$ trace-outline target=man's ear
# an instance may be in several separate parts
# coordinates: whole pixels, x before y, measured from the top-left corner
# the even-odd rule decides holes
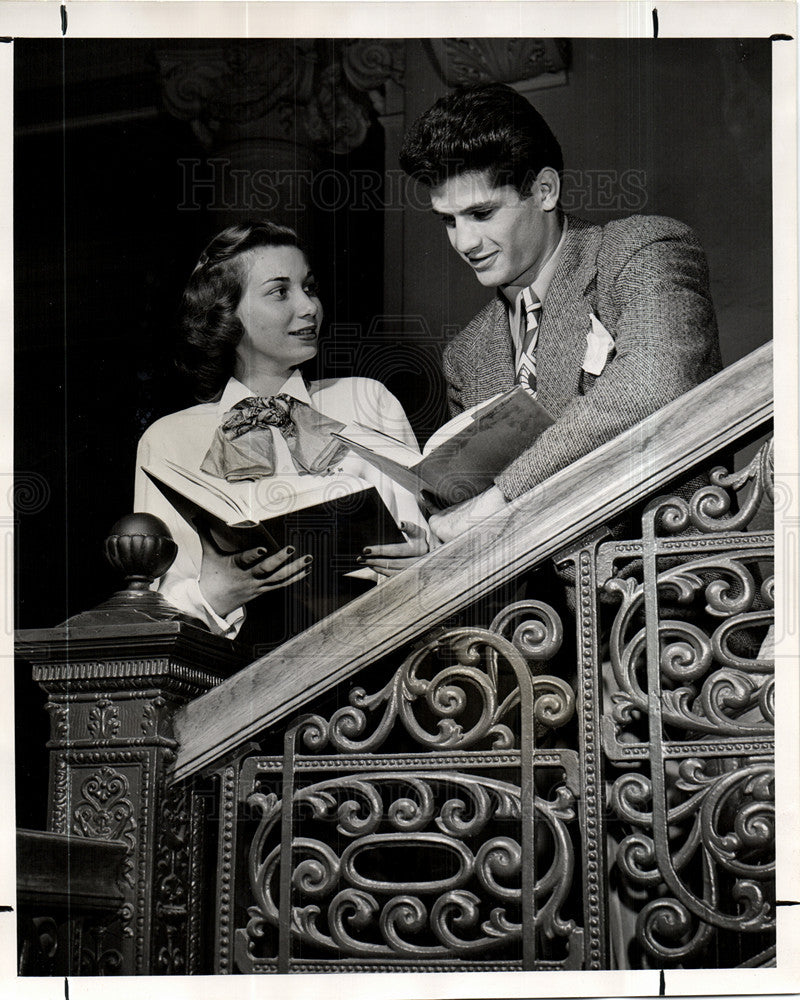
[[[558,205],[560,193],[560,179],[557,171],[550,167],[544,167],[539,173],[534,184],[534,192],[538,193],[540,200],[540,206],[543,211],[553,211]]]

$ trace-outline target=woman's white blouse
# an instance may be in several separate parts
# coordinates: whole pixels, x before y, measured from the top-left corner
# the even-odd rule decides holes
[[[199,469],[225,412],[238,402],[255,394],[242,383],[232,378],[228,383],[219,402],[200,404],[163,417],[149,427],[140,440],[137,453],[134,510],[158,516],[167,524],[178,546],[177,560],[158,583],[158,588],[166,599],[177,608],[202,620],[215,632],[234,638],[240,629],[245,616],[244,608],[238,608],[224,618],[216,614],[203,598],[198,584],[201,556],[199,536],[176,511],[141,469],[155,462],[168,459],[188,469]],[[307,403],[326,415],[346,423],[354,421],[387,434],[418,450],[416,439],[400,403],[380,382],[365,378],[344,378],[305,383],[300,373],[295,371],[279,391]],[[359,457],[349,452],[340,463],[341,472],[358,476],[375,486],[396,521],[418,524],[428,533],[427,525],[413,495]],[[295,472],[286,441],[277,429],[272,428],[278,474]],[[361,569],[352,574],[375,580],[380,579],[371,569]]]

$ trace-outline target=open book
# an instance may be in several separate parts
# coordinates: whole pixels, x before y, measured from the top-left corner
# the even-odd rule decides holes
[[[445,507],[476,496],[491,486],[496,476],[533,443],[543,430],[553,423],[553,419],[544,407],[526,390],[518,386],[458,415],[435,432],[425,446],[422,459],[413,449],[381,432],[353,423],[336,435],[355,452],[412,493],[426,492]]]
[[[165,459],[143,470],[181,515],[198,531],[204,531],[223,552],[235,552],[261,545],[271,554],[291,544],[299,554],[309,553],[322,562],[321,571],[328,567],[339,574],[356,570],[355,560],[365,546],[404,541],[404,537],[375,487],[355,476],[339,474],[329,476],[283,475],[233,484],[199,471],[191,471]]]

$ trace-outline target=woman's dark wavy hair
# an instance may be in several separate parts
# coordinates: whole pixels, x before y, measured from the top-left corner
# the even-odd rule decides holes
[[[201,401],[217,400],[234,370],[235,350],[244,332],[244,328],[235,313],[244,291],[247,274],[243,255],[248,251],[262,247],[295,246],[308,257],[306,249],[293,229],[266,221],[228,227],[213,238],[201,255],[190,277],[183,295],[179,316],[181,342],[177,366],[194,384],[196,398]]]
[[[405,137],[400,155],[400,165],[409,176],[432,188],[461,173],[487,170],[494,185],[513,185],[521,195],[529,194],[534,180],[543,167],[551,167],[561,175],[563,171],[563,155],[558,141],[543,118],[527,100],[506,84],[493,83],[458,88],[438,101],[412,124]]]

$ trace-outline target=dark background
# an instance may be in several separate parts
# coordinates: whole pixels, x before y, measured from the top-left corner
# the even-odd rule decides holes
[[[185,208],[183,160],[212,157],[189,125],[164,109],[156,52],[194,44],[167,39],[19,40],[15,41],[15,313],[16,627],[52,626],[106,598],[118,583],[102,561],[102,540],[115,520],[131,510],[136,440],[153,419],[193,402],[172,368],[174,316],[185,281],[204,243],[227,221],[200,199],[196,208]],[[770,42],[751,40],[571,40],[566,83],[528,93],[562,142],[567,170],[564,200],[575,213],[598,223],[636,211],[676,216],[696,228],[708,254],[726,364],[771,338],[771,311]],[[405,406],[422,442],[445,416],[437,357],[447,333],[464,324],[489,297],[448,246],[443,227],[421,208],[397,203],[387,187],[365,206],[311,207],[299,222],[310,238],[326,313],[328,373],[363,374],[384,379]],[[17,719],[20,786],[40,785],[47,726],[26,665],[18,667]],[[403,124],[411,121],[448,89],[423,39],[405,45]],[[373,108],[365,142],[347,154],[316,149],[314,170],[397,172],[385,152],[385,130]],[[18,795],[18,824],[42,826],[41,797]],[[403,222],[390,259],[384,259],[384,227],[390,213],[402,212]],[[269,61],[270,40],[236,43]],[[318,62],[331,56],[333,43],[318,41]],[[382,319],[391,298],[393,320]]]

